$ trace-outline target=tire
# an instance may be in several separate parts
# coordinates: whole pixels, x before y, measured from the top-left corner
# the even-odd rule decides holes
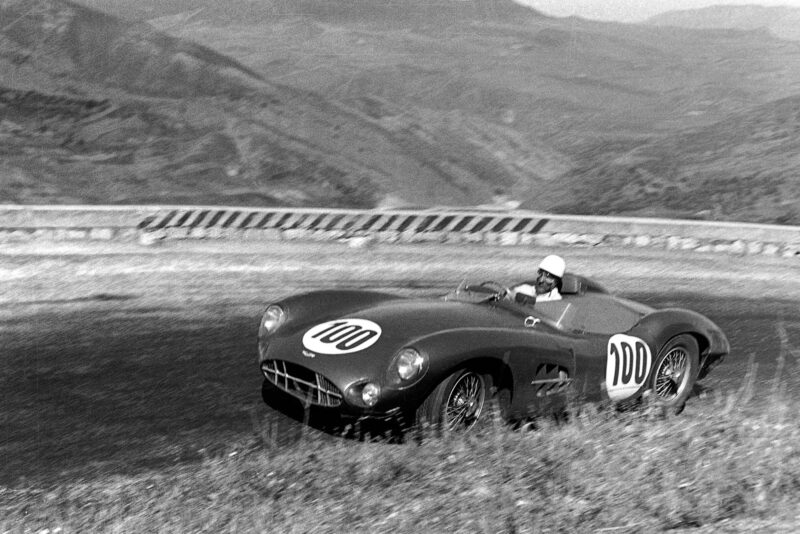
[[[656,403],[667,411],[677,414],[683,411],[686,402],[692,391],[699,372],[699,350],[697,341],[692,335],[682,334],[671,339],[663,346],[655,360],[651,385],[653,397]]]
[[[440,433],[445,432],[462,432],[473,428],[478,422],[488,418],[488,408],[491,384],[491,376],[468,369],[462,369],[452,374],[435,388],[417,410],[416,417],[417,426],[421,428],[429,427]]]

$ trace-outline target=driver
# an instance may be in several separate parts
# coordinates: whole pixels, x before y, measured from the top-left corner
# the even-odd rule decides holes
[[[513,287],[510,290],[512,298],[517,302],[531,304],[535,302],[540,302],[561,300],[560,290],[566,267],[565,259],[557,255],[548,255],[543,259],[539,265],[536,279],[533,281],[524,282]]]

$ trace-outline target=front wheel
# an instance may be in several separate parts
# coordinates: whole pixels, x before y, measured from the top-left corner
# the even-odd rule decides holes
[[[468,369],[463,369],[454,373],[438,385],[417,410],[417,424],[421,426],[429,426],[439,431],[455,432],[468,430],[476,425],[479,421],[486,417],[486,402],[491,380],[490,376]]]
[[[652,391],[657,404],[677,414],[682,411],[696,381],[699,370],[699,350],[697,341],[692,335],[682,334],[669,340],[660,351],[655,361],[652,383]]]

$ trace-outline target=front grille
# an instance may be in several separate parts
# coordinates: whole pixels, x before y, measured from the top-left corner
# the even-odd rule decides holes
[[[277,387],[298,398],[311,404],[327,407],[338,407],[342,401],[342,395],[338,388],[329,380],[322,375],[299,365],[281,360],[266,360],[261,365],[262,372],[267,379]]]

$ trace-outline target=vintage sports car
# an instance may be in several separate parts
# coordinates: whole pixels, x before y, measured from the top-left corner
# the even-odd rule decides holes
[[[512,421],[565,406],[569,403],[606,401],[630,404],[646,395],[676,413],[682,409],[696,382],[729,353],[729,343],[723,332],[709,319],[688,309],[657,309],[613,295],[591,279],[568,273],[563,278],[562,300],[534,303],[509,298],[509,289],[493,281],[470,286],[465,283],[441,298],[416,299],[369,291],[339,290],[317,291],[289,297],[267,306],[259,326],[259,363],[266,390],[298,398],[309,408],[341,418],[395,418],[451,430],[469,428],[486,416],[488,402],[494,399],[503,417]]]

